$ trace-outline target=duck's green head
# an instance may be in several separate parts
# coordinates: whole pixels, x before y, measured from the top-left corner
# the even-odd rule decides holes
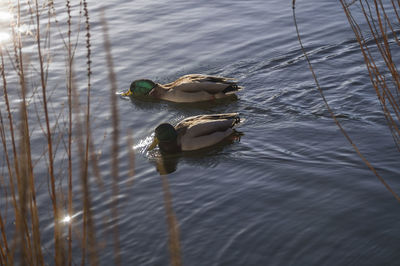
[[[155,137],[161,142],[166,142],[175,141],[177,137],[177,132],[174,127],[171,124],[165,123],[161,124],[155,129]]]
[[[156,83],[153,82],[153,81],[145,79],[140,79],[142,80],[136,80],[131,83],[129,91],[129,94],[132,94],[136,96],[143,96],[148,95],[151,90],[155,87],[156,87]]]
[[[171,145],[171,144],[175,145],[177,138],[178,134],[174,127],[170,124],[166,123],[163,123],[158,126],[155,130],[155,135],[153,143],[149,146],[148,151],[154,149],[159,143],[160,145],[161,150],[162,148],[161,146],[165,147]]]

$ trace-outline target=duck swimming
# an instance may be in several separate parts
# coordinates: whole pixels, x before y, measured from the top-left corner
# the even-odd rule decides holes
[[[137,96],[149,96],[153,98],[174,102],[185,103],[207,101],[225,98],[234,95],[234,93],[242,89],[232,78],[219,77],[215,76],[196,74],[190,74],[181,77],[171,83],[165,84],[159,84],[147,79],[136,80],[132,82],[129,91],[122,94],[124,96],[136,95]]]
[[[155,134],[154,141],[147,150],[152,150],[158,145],[161,151],[169,153],[174,153],[184,151],[192,151],[208,147],[218,143],[226,138],[235,132],[233,128],[236,125],[240,123],[240,118],[238,113],[227,113],[223,114],[201,115],[189,117],[181,121],[175,126],[165,123],[159,125],[155,130]]]

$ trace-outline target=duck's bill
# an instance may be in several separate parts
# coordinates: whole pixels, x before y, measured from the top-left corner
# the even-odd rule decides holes
[[[132,95],[132,92],[129,90],[126,92],[121,93],[122,96],[128,96]]]
[[[158,139],[155,137],[154,138],[154,139],[150,146],[149,146],[147,150],[150,151],[154,149],[159,143]]]

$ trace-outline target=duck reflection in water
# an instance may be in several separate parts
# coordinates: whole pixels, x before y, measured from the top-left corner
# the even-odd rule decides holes
[[[226,147],[236,142],[240,142],[241,137],[244,135],[243,133],[235,130],[233,134],[214,146],[195,151],[185,152],[181,152],[173,154],[160,151],[158,156],[155,161],[155,165],[157,172],[161,175],[165,175],[170,174],[176,171],[179,163],[186,163],[190,165],[198,165],[206,168],[213,167],[217,165],[221,159],[226,157],[226,155],[220,155]]]
[[[223,114],[202,115],[186,118],[174,126],[165,123],[156,127],[154,141],[147,150],[152,150],[158,145],[161,155],[157,160],[157,169],[160,174],[168,174],[176,171],[179,160],[184,157],[185,159],[196,158],[196,162],[200,157],[205,163],[210,156],[210,152],[215,154],[217,147],[221,151],[223,146],[238,141],[243,134],[232,128],[241,123],[238,113],[227,113]],[[211,158],[211,162],[215,162],[215,158]]]

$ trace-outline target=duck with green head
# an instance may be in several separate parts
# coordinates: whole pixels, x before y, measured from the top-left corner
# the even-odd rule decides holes
[[[122,94],[124,96],[128,96],[132,95],[139,96],[147,96],[158,99],[175,102],[196,102],[207,101],[229,97],[233,95],[238,91],[242,89],[233,79],[229,78],[205,75],[197,74],[192,74],[181,77],[173,82],[165,84],[159,84],[147,79],[136,80],[132,82],[129,91]]]
[[[155,130],[155,135],[154,140],[148,149],[152,150],[158,145],[162,152],[173,153],[184,151],[193,151],[211,146],[220,142],[231,135],[235,132],[233,128],[236,125],[240,123],[240,118],[238,113],[228,113],[224,114],[200,115],[187,118],[181,121],[175,126],[165,123],[159,125]]]

